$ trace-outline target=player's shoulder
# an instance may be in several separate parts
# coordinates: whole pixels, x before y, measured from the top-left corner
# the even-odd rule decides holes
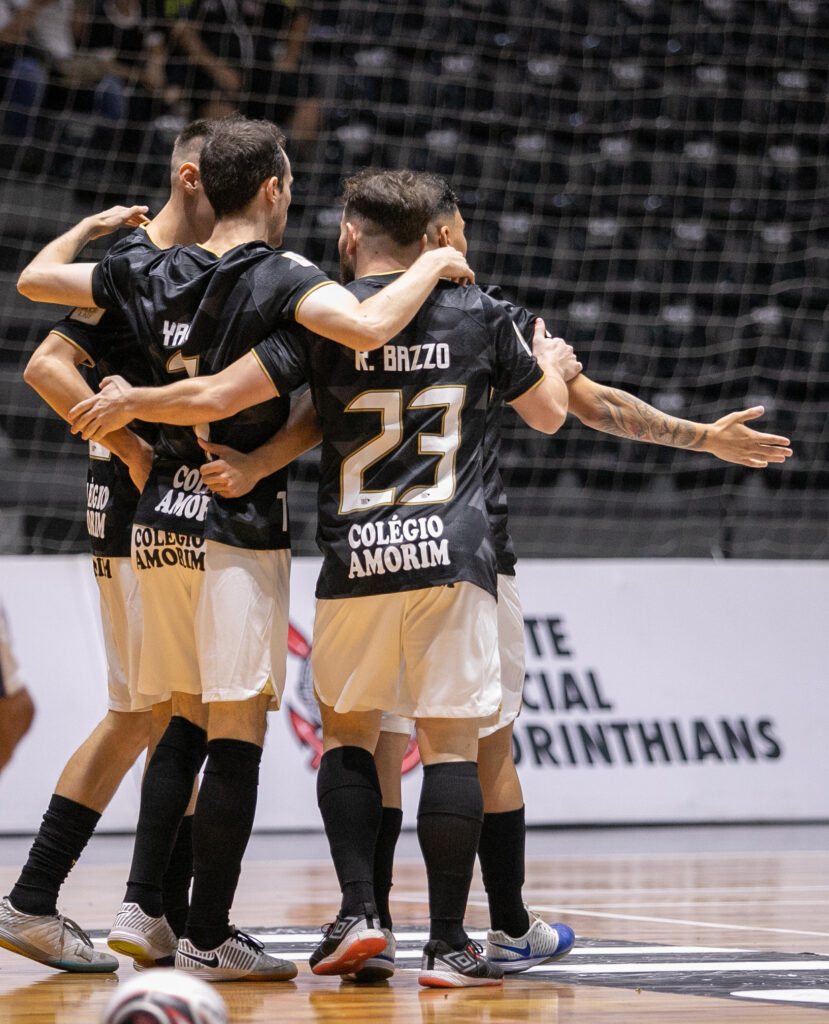
[[[113,244],[107,251],[107,256],[134,255],[143,257],[163,252],[151,239],[145,227],[141,226]]]

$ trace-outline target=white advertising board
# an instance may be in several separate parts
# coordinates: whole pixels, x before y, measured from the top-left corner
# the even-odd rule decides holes
[[[829,566],[825,563],[582,560],[519,562],[518,577],[524,609],[527,659],[524,709],[515,726],[515,752],[525,792],[528,822],[535,824],[608,824],[826,820],[829,816],[823,782],[829,772],[829,698],[826,687],[829,646],[824,610],[829,604]],[[88,556],[66,557],[8,557],[0,559],[0,594],[5,602],[19,659],[38,707],[36,723],[0,780],[0,833],[34,832],[66,759],[104,713],[105,671],[94,580]],[[292,568],[292,625],[287,683],[282,710],[270,717],[255,824],[258,829],[319,829],[315,790],[319,737],[308,663],[318,561],[299,558]],[[137,812],[141,769],[134,767],[102,819],[100,830],[132,830]],[[413,749],[403,781],[406,823],[414,824],[420,777]]]

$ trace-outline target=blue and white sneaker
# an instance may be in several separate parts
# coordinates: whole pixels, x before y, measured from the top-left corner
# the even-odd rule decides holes
[[[386,928],[380,928],[386,940],[385,949],[365,960],[362,965],[357,971],[343,975],[343,980],[358,983],[369,983],[387,980],[394,975],[395,969],[396,942],[392,932]]]
[[[548,924],[529,910],[530,927],[524,935],[518,938],[512,937],[501,931],[487,931],[486,959],[501,967],[505,973],[515,973],[563,958],[571,951],[575,940],[574,932],[570,927],[562,923]]]

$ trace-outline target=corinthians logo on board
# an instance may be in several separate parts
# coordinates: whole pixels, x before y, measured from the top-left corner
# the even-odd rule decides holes
[[[301,745],[309,750],[310,758],[307,765],[316,772],[323,752],[322,733],[318,706],[314,693],[311,663],[311,644],[297,627],[289,623],[288,646],[289,653],[300,659],[300,665],[297,673],[292,696],[296,699],[296,703],[288,701],[286,706],[292,731]],[[412,736],[405,754],[401,769],[403,774],[410,772],[420,761],[416,739]]]

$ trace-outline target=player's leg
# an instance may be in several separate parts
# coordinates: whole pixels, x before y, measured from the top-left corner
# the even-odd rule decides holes
[[[147,568],[135,560],[140,586],[143,621],[142,643],[138,676],[138,692],[149,699],[161,699],[172,692],[171,715],[148,762],[143,778],[134,849],[124,900],[109,934],[110,947],[139,961],[169,963],[175,952],[178,940],[164,914],[164,880],[196,778],[205,757],[207,712],[201,698],[201,683],[194,617],[204,574],[202,569],[167,564],[159,557],[157,565]],[[134,554],[138,549],[136,538],[137,532],[155,537],[156,533],[136,524],[133,528]],[[154,732],[160,731],[161,719],[157,719]],[[155,547],[170,547],[160,541]]]
[[[499,970],[490,968],[464,930],[463,922],[483,818],[483,803],[476,762],[479,721],[475,719],[419,719],[417,723],[418,744],[424,766],[417,829],[427,873],[430,911],[430,937],[425,947],[419,983],[432,987],[499,984],[502,976]]]
[[[346,974],[356,969],[370,956],[382,952],[387,942],[377,922],[374,901],[374,851],[382,814],[382,797],[372,754],[379,730],[380,711],[337,713],[331,706],[320,703],[324,748],[317,778],[317,798],[341,892],[341,905],[335,921],[327,928],[325,937],[310,956],[311,970],[317,974]]]
[[[255,814],[261,758],[269,710],[277,710],[284,683],[288,630],[289,552],[242,549],[207,541],[205,578],[195,617],[203,697],[209,709],[205,769],[192,820],[193,884],[187,923],[176,954],[176,967],[209,980],[241,978],[250,981],[289,980],[298,972],[294,963],[268,956],[256,939],[231,927],[229,916]]]
[[[494,596],[466,582],[452,586],[411,593],[407,609],[401,691],[412,696],[412,713],[401,699],[397,711],[415,716],[419,749],[424,768],[417,829],[429,881],[430,913],[430,940],[425,946],[419,982],[431,986],[498,985],[502,973],[485,962],[478,947],[470,943],[462,925],[483,816],[483,803],[476,761],[479,728],[497,714],[501,701],[497,640],[497,608]]]
[[[512,740],[513,722],[520,712],[524,678],[524,622],[515,576],[498,575],[498,620],[499,658],[502,692],[502,708],[497,723],[481,730],[479,737],[479,772],[484,799],[484,817],[478,854],[490,911],[490,928],[487,938],[486,957],[510,973],[565,956],[575,941],[572,930],[564,924],[548,924],[527,910],[522,897],[525,857],[525,818],[523,793],[514,761]]]
[[[27,860],[16,883],[0,911],[0,924],[7,947],[60,969],[80,971],[116,970],[117,960],[96,952],[81,930],[58,915],[56,906],[59,890],[90,839],[100,817],[124,777],[148,742],[150,717],[149,710],[130,710],[138,701],[136,670],[141,628],[137,583],[127,558],[112,558],[110,578],[99,580],[102,622],[108,670],[108,712],[68,761],[60,777]]]

